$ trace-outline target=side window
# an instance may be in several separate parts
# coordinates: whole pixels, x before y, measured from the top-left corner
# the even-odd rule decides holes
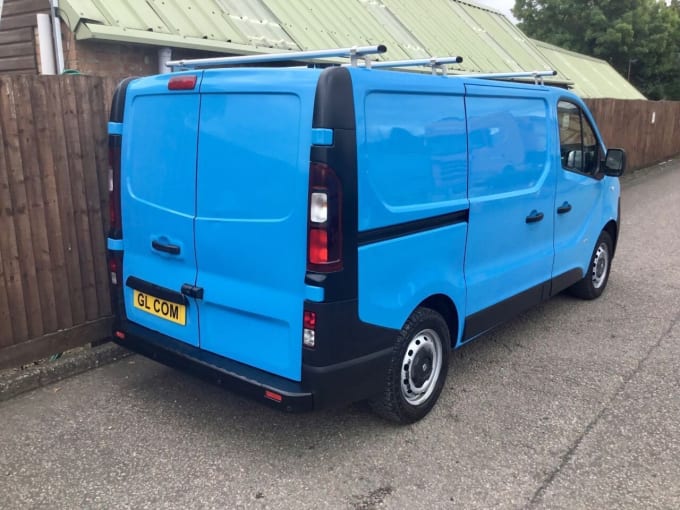
[[[558,116],[560,139],[560,151],[562,168],[591,175],[598,174],[600,160],[600,147],[594,132],[590,124],[579,107],[572,103],[561,100],[558,104]]]

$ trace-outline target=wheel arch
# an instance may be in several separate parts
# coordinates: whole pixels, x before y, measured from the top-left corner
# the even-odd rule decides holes
[[[612,239],[613,246],[612,247],[612,258],[616,251],[618,236],[619,226],[615,220],[610,220],[602,230],[605,231],[609,234]]]
[[[430,296],[419,303],[418,307],[423,307],[431,309],[440,314],[444,319],[448,326],[450,335],[451,347],[455,347],[459,338],[460,334],[459,330],[460,322],[458,310],[453,300],[448,296],[444,294],[436,294]]]

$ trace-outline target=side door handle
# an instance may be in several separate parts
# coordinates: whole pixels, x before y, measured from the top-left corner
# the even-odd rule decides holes
[[[166,253],[173,255],[180,255],[180,247],[177,245],[162,243],[154,239],[151,244],[152,244],[152,248],[158,251]]]
[[[525,220],[527,224],[541,221],[544,217],[544,213],[533,210],[526,218]]]
[[[562,205],[557,208],[557,213],[560,214],[564,214],[570,212],[572,209],[572,205],[565,201]]]

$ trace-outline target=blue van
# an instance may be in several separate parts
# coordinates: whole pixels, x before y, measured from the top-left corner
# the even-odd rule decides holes
[[[449,352],[564,289],[587,300],[598,297],[605,289],[619,233],[619,180],[626,162],[621,149],[607,149],[585,104],[568,90],[535,84],[375,69],[368,66],[202,68],[203,64],[241,64],[259,56],[178,63],[187,70],[121,82],[114,95],[109,126],[111,184],[108,259],[115,317],[114,336],[120,344],[165,363],[212,376],[226,386],[287,411],[309,410],[333,404],[368,399],[379,415],[405,424],[424,417],[436,402],[447,376]],[[330,56],[360,56],[385,49],[342,49]]]

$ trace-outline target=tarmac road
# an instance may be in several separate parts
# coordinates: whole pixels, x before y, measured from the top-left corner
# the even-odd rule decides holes
[[[0,507],[7,508],[459,508],[632,508],[680,509],[680,163],[674,162],[638,173],[624,183],[623,230],[607,292],[598,301],[585,302],[561,295],[453,354],[447,387],[432,414],[414,426],[398,427],[380,420],[361,405],[304,415],[284,415],[137,356],[131,357],[0,404]]]

